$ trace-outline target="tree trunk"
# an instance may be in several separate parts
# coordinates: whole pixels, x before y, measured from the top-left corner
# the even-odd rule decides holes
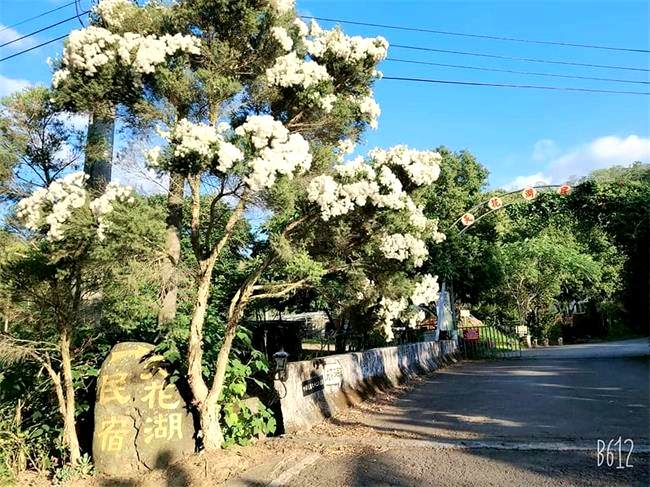
[[[17,474],[26,470],[27,466],[27,458],[25,449],[23,444],[21,444],[17,453],[17,459],[16,472]],[[14,423],[17,431],[22,435],[22,415],[23,401],[19,398],[16,405],[16,407],[14,419]]]
[[[228,319],[224,339],[218,354],[213,383],[209,393],[200,409],[201,425],[206,427],[203,432],[204,449],[209,450],[215,450],[221,448],[223,443],[223,437],[219,421],[219,401],[225,381],[225,376],[232,344],[240,321],[253,292],[254,287],[266,265],[263,265],[253,274],[237,292],[231,301],[228,313]]]
[[[215,451],[221,449],[223,444],[224,439],[219,420],[220,412],[219,404],[215,401],[206,401],[199,410],[200,423],[202,434],[203,447],[207,451]]]
[[[161,275],[162,284],[161,295],[161,304],[158,316],[158,323],[161,330],[168,328],[174,321],[177,309],[178,289],[178,268],[181,252],[181,231],[183,214],[184,176],[173,172],[170,177],[168,199],[167,203],[166,257],[162,264]]]
[[[188,378],[194,399],[195,404],[199,407],[201,413],[209,391],[204,381],[202,371],[203,341],[203,336],[202,332],[206,314],[210,288],[212,271],[214,266],[215,258],[210,258],[200,263],[200,271],[197,294],[190,327],[190,335],[188,345]]]
[[[201,273],[199,277],[199,283],[195,305],[191,323],[188,351],[188,379],[199,413],[199,418],[204,449],[208,451],[219,450],[223,444],[223,436],[219,422],[220,410],[218,402],[218,395],[210,394],[203,378],[202,368],[203,344],[203,337],[202,332],[206,314],[212,273],[216,259],[213,255],[208,259],[200,263]],[[220,358],[224,352],[226,355],[226,364],[233,338],[229,338],[230,325],[228,326],[224,343],[219,353]],[[216,375],[219,375],[219,368],[217,367]]]
[[[62,386],[64,391],[65,408],[63,420],[64,420],[64,443],[68,446],[70,455],[70,462],[75,465],[81,457],[78,437],[76,429],[75,408],[75,399],[73,383],[70,349],[70,335],[68,329],[64,329],[61,336],[60,343],[60,347],[63,382]]]
[[[89,181],[89,186],[94,190],[98,192],[103,192],[107,184],[111,181],[114,137],[115,111],[114,109],[108,114],[103,114],[91,111],[88,129],[85,155],[84,172],[90,176]]]

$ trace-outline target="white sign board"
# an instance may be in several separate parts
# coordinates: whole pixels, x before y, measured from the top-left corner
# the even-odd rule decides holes
[[[323,381],[325,386],[329,386],[340,387],[342,382],[342,366],[338,363],[325,363],[323,370]]]

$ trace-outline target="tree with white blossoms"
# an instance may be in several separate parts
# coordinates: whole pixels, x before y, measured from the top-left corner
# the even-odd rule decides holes
[[[345,259],[333,259],[331,252],[318,253],[318,231],[334,225],[342,225],[354,215],[371,215],[377,223],[353,244],[358,248],[371,246],[373,254],[393,263],[420,265],[427,250],[421,239],[426,235],[440,236],[409,193],[437,179],[437,154],[402,148],[370,153],[370,160],[332,167],[352,150],[366,127],[375,127],[381,111],[372,96],[371,83],[382,75],[375,68],[386,55],[388,45],[384,38],[347,37],[339,28],[324,30],[313,21],[308,26],[296,14],[292,0],[185,0],[168,5],[138,7],[125,0],[103,0],[95,10],[103,30],[90,27],[71,37],[54,79],[61,89],[88,87],[113,102],[125,103],[136,118],[145,114],[158,122],[158,136],[166,142],[146,153],[150,166],[171,178],[167,219],[177,236],[181,226],[175,225],[186,182],[191,194],[190,241],[196,261],[196,293],[189,332],[187,372],[194,403],[199,413],[203,445],[207,450],[221,447],[223,440],[220,423],[220,402],[232,343],[248,304],[253,300],[286,296],[294,290],[317,284],[327,274],[368,264],[373,259],[350,252]],[[205,366],[203,334],[213,271],[239,222],[256,206],[267,213],[266,240],[246,264],[248,276],[223,311],[226,329],[216,363]],[[416,285],[428,287],[410,300],[412,304],[436,293],[428,277]],[[393,226],[381,227],[381,221],[392,218]],[[280,269],[286,280],[273,279]],[[218,211],[225,204],[232,208],[226,213]],[[161,49],[154,53],[149,46],[153,43]]]
[[[3,291],[9,293],[17,310],[10,332],[0,336],[0,362],[11,363],[22,360],[34,360],[42,366],[52,381],[63,425],[63,443],[73,464],[81,457],[76,428],[75,378],[73,374],[75,354],[85,347],[81,344],[98,331],[91,304],[94,297],[116,282],[125,282],[133,268],[129,265],[136,260],[148,260],[162,249],[162,228],[159,215],[143,202],[135,199],[130,188],[121,186],[115,182],[109,184],[103,193],[95,194],[87,188],[87,174],[75,172],[53,181],[47,187],[39,189],[16,204],[16,216],[27,239],[4,258],[0,268]]]
[[[419,270],[427,256],[427,242],[435,243],[444,240],[444,235],[438,232],[437,221],[424,217],[422,202],[430,185],[438,178],[440,156],[435,152],[410,150],[403,145],[388,150],[376,149],[370,152],[366,159],[360,158],[334,167],[333,173],[314,177],[308,189],[308,198],[318,205],[323,223],[318,226],[313,236],[304,238],[311,247],[308,252],[315,257],[336,263],[336,273],[319,283],[334,315],[343,316],[352,313],[380,324],[388,342],[394,338],[392,327],[396,320],[413,327],[423,318],[420,306],[430,304],[437,299],[437,278],[426,274],[422,276]],[[363,328],[365,323],[357,323],[357,331]]]

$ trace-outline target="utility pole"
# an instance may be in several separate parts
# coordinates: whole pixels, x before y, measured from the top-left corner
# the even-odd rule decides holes
[[[102,192],[111,180],[112,174],[112,162],[114,142],[115,110],[114,108],[106,114],[98,111],[94,111],[90,113],[84,167],[84,172],[89,175],[89,186],[95,191]]]

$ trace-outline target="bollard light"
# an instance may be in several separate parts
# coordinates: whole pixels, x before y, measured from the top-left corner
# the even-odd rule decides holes
[[[286,368],[289,354],[282,349],[272,355],[276,363],[276,367],[275,370],[277,379],[282,382],[286,381],[287,377],[287,373]]]

